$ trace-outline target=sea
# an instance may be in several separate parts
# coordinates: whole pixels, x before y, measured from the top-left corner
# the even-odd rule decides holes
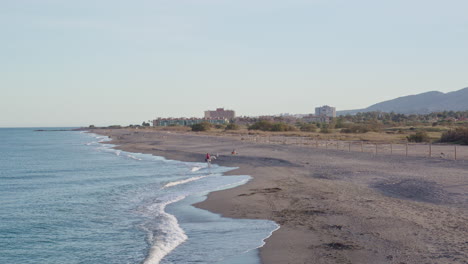
[[[209,192],[235,187],[250,181],[248,175],[224,176],[225,172],[234,169],[213,164],[210,168],[203,162],[197,163],[168,160],[162,157],[116,150],[113,145],[102,143],[109,140],[107,137],[81,131],[51,131],[47,128],[42,131],[38,128],[1,128],[0,133],[0,263],[11,264],[21,263],[74,264],[127,264],[212,263],[235,264],[260,264],[258,249],[263,246],[265,241],[278,227],[275,222],[264,220],[230,219],[195,207],[191,205],[204,200]]]

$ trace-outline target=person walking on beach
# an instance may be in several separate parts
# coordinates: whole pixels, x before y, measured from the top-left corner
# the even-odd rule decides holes
[[[211,156],[208,152],[205,157],[205,161],[207,162],[207,167],[210,168],[211,168]]]

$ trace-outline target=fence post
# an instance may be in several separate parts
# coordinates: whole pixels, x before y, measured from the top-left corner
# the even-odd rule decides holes
[[[455,145],[454,147],[455,151],[455,155],[454,156],[455,160],[457,160],[457,146]]]
[[[432,144],[429,144],[429,157],[432,157]]]
[[[326,149],[328,149],[328,141],[325,142]]]
[[[393,145],[391,142],[390,147],[391,154],[390,152],[391,156],[393,153]]]
[[[408,143],[406,143],[406,157],[408,157]]]
[[[377,142],[375,145],[375,153],[377,156],[378,149]]]

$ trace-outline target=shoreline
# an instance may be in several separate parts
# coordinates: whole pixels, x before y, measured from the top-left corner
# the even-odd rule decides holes
[[[209,193],[206,200],[193,206],[233,218],[263,219],[275,221],[281,227],[265,240],[265,245],[259,249],[262,263],[422,263],[468,263],[468,246],[465,242],[468,232],[466,225],[468,218],[468,177],[463,177],[468,171],[468,163],[411,157],[406,159],[394,156],[373,156],[366,153],[347,153],[331,150],[305,149],[297,146],[267,145],[240,142],[228,137],[216,137],[191,133],[181,134],[168,132],[121,129],[116,130],[90,129],[92,133],[109,136],[113,140],[106,143],[119,145],[115,148],[131,152],[147,153],[176,160],[201,162],[207,152],[221,155],[213,163],[229,167],[239,167],[224,175],[250,174],[252,180],[243,185],[230,189]],[[240,155],[229,155],[234,147]]]

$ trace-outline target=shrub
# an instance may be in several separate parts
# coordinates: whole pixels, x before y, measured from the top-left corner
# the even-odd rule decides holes
[[[222,124],[216,124],[215,127],[217,129],[225,129],[226,125]]]
[[[449,130],[449,131],[443,133],[441,137],[440,142],[449,142],[456,143],[464,145],[468,145],[468,128],[467,128],[460,127],[453,130]]]
[[[279,132],[290,131],[294,131],[297,129],[293,126],[288,124],[282,123],[273,123],[269,121],[262,120],[262,121],[257,122],[247,128],[250,130],[255,130],[270,131]]]
[[[430,140],[429,136],[428,136],[427,132],[423,131],[419,131],[414,134],[408,136],[407,139],[410,142],[429,142]]]
[[[258,130],[267,131],[271,131],[272,127],[273,127],[273,123],[269,121],[263,120],[255,123],[248,127],[249,130]]]
[[[202,122],[202,123],[195,124],[191,126],[193,132],[194,131],[206,131],[210,130],[212,125],[210,123],[206,122]]]
[[[237,124],[233,123],[229,123],[226,127],[225,130],[239,130],[240,128]]]
[[[295,127],[288,124],[282,123],[274,123],[270,131],[278,132],[291,131],[295,131],[296,129]]]
[[[306,132],[315,132],[317,130],[317,126],[314,124],[303,124],[300,126],[300,130]]]
[[[321,130],[320,128],[320,133],[331,133],[331,130],[327,127],[329,126],[322,125]]]

